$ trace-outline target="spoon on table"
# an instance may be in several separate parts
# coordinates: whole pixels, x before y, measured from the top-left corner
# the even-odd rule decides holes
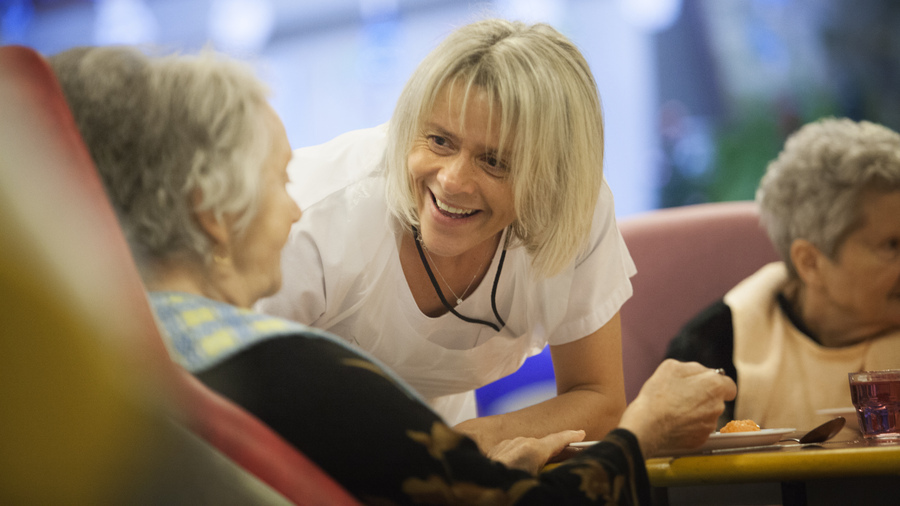
[[[832,419],[814,428],[798,439],[796,438],[788,438],[780,441],[796,441],[801,444],[823,443],[836,435],[844,426],[846,422],[844,417],[840,416]]]

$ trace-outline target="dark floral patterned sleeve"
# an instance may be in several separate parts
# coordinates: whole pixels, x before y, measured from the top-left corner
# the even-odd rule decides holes
[[[197,374],[202,381],[256,415],[317,463],[364,503],[376,505],[426,504],[431,505],[506,504],[649,504],[649,487],[645,468],[636,439],[626,430],[613,430],[602,443],[586,449],[565,463],[535,477],[523,471],[510,469],[485,457],[472,440],[448,427],[432,410],[398,384],[378,366],[349,349],[327,339],[302,335],[268,339],[247,349],[223,363]]]

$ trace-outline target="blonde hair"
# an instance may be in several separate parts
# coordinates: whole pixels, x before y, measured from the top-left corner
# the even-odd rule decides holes
[[[462,85],[464,103],[474,93],[485,91],[491,108],[500,108],[500,156],[509,164],[516,219],[510,228],[511,244],[525,246],[537,274],[548,277],[564,270],[586,246],[602,179],[603,135],[601,103],[589,66],[574,44],[550,26],[543,24],[529,25],[497,19],[490,19],[464,26],[451,34],[425,58],[411,76],[400,97],[390,124],[385,159],[388,204],[393,214],[408,228],[418,225],[414,190],[407,165],[407,157],[439,95],[450,86]]]

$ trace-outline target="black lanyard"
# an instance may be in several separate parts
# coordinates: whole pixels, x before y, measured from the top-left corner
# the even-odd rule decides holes
[[[413,226],[414,239],[420,258],[425,269],[438,296],[445,307],[453,314],[460,319],[464,321],[488,326],[498,332],[506,325],[504,321],[499,314],[496,304],[496,293],[507,249],[504,247],[501,253],[493,283],[491,294],[491,304],[493,312],[500,325],[499,327],[494,323],[478,319],[465,316],[456,311],[448,302],[444,296],[428,263],[419,239],[419,234],[417,228]]]

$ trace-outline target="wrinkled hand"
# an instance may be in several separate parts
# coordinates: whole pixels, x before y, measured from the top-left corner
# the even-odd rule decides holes
[[[541,438],[519,437],[509,440],[502,441],[496,445],[488,452],[487,457],[500,462],[511,468],[523,470],[535,476],[549,459],[561,452],[570,443],[582,441],[585,436],[584,430],[567,430],[547,435]]]
[[[731,379],[695,362],[685,363],[670,359],[662,363],[645,383],[636,399],[629,405],[622,417],[620,427],[630,430],[639,440],[645,458],[668,451],[692,449],[704,444],[710,433],[715,431],[717,419],[724,410],[726,401],[736,397],[736,385]]]

